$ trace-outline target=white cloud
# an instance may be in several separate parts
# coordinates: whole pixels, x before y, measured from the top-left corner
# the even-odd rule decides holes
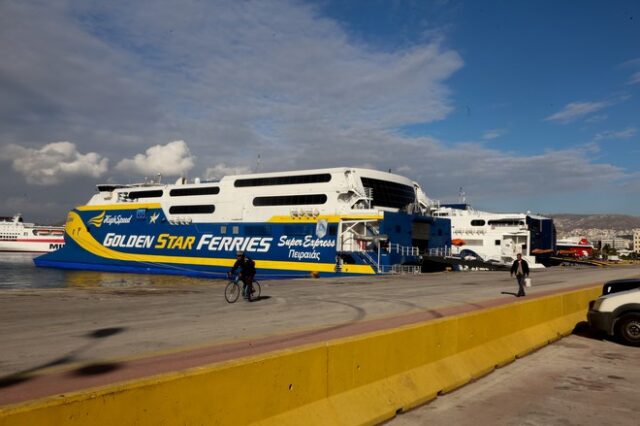
[[[628,84],[635,84],[640,83],[640,71],[635,73],[629,78]]]
[[[494,199],[545,191],[572,191],[595,182],[572,168],[598,172],[598,183],[613,185],[624,172],[612,165],[600,163],[583,150],[549,152],[531,158],[487,149],[480,144],[457,144],[426,137],[415,139],[396,134],[394,130],[412,123],[427,123],[447,118],[452,110],[452,94],[448,80],[464,65],[461,57],[442,34],[393,47],[367,44],[344,24],[323,16],[321,2],[275,0],[253,1],[183,1],[178,8],[174,0],[34,2],[26,1],[3,3],[0,48],[6,60],[0,61],[0,140],[24,145],[24,141],[77,140],[81,152],[98,151],[106,157],[121,159],[114,182],[126,181],[125,173],[179,175],[188,171],[211,178],[250,171],[248,167],[261,154],[261,171],[364,165],[382,170],[398,171],[420,182],[434,198],[457,193],[461,184],[468,193]],[[579,118],[593,119],[609,102],[574,102],[547,119],[564,123]],[[84,201],[75,184],[43,193],[43,197],[75,203]],[[10,181],[14,174],[9,167],[0,170],[0,192],[7,195],[25,192]],[[173,141],[178,139],[190,141],[171,152],[167,145],[148,149],[150,141]],[[585,180],[581,184],[571,180],[576,173]]]
[[[238,166],[234,167],[232,166],[228,166],[224,163],[220,163],[211,168],[207,168],[205,174],[205,179],[213,180],[217,180],[221,179],[225,176],[230,175],[236,175],[252,173],[250,167]]]
[[[545,121],[555,121],[563,123],[567,123],[586,116],[603,109],[611,105],[610,102],[601,101],[599,102],[573,102],[568,104],[560,111],[546,118]]]
[[[82,176],[87,176],[95,178],[102,176],[108,170],[108,160],[93,152],[82,154],[78,151],[74,143],[63,141],[48,144],[39,149],[26,148],[19,145],[13,144],[6,146],[0,150],[0,158],[11,162],[14,170],[23,175],[30,184],[46,186],[58,184],[67,177]]]
[[[608,115],[606,114],[599,114],[586,118],[584,121],[587,123],[596,123],[605,121],[608,119]]]
[[[595,135],[594,140],[598,141],[602,140],[613,139],[627,139],[633,137],[636,133],[637,129],[632,127],[619,131],[610,131],[612,130],[601,132]]]
[[[146,150],[145,154],[137,154],[133,158],[121,160],[116,166],[116,170],[128,173],[150,176],[160,173],[161,174],[171,176],[183,175],[194,167],[194,159],[190,152],[186,143],[181,140],[177,140],[164,145],[156,145],[151,147]]]
[[[483,134],[482,139],[486,140],[490,140],[498,138],[506,134],[508,130],[504,129],[493,129],[487,131]]]

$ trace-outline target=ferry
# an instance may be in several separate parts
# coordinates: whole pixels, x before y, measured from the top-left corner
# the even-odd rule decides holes
[[[542,268],[552,263],[548,260],[555,252],[556,230],[551,218],[526,213],[498,213],[476,210],[466,203],[444,204],[434,210],[433,215],[439,218],[447,218],[451,219],[452,254],[457,256],[477,258],[478,260],[505,265],[511,265],[517,254],[521,254],[531,268]]]
[[[89,270],[171,274],[213,277],[224,277],[235,261],[236,252],[241,251],[254,260],[259,278],[305,277],[312,276],[379,274],[413,268],[420,270],[421,256],[428,249],[449,247],[451,243],[450,220],[429,215],[431,202],[416,182],[400,175],[361,168],[329,168],[323,169],[225,176],[218,181],[208,181],[179,179],[173,184],[150,183],[129,185],[102,184],[97,186],[97,193],[84,205],[74,208],[67,216],[64,249],[34,259],[36,266]]]
[[[593,256],[594,247],[586,238],[570,239],[557,240],[557,255],[559,256],[581,258],[588,258]]]
[[[24,222],[21,214],[17,214],[12,217],[0,217],[0,252],[44,253],[51,252],[64,246],[64,228],[57,226],[42,226]]]

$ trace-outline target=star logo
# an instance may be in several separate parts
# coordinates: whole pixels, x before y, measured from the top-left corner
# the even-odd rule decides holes
[[[158,218],[159,216],[160,215],[156,212],[150,216],[150,224],[154,224]]]

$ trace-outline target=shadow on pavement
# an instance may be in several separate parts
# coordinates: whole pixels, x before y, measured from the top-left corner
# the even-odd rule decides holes
[[[97,329],[85,335],[89,340],[87,343],[63,356],[32,368],[20,371],[0,378],[0,389],[10,387],[29,380],[33,378],[37,372],[45,369],[70,363],[76,360],[79,355],[83,352],[98,344],[99,339],[106,338],[120,333],[126,330],[126,327],[112,327],[110,328]],[[112,364],[106,363],[104,364],[92,364],[77,370],[75,374],[79,375],[102,374],[119,368],[118,364]]]
[[[120,368],[121,364],[119,363],[95,363],[87,365],[75,370],[73,370],[71,374],[75,376],[86,376],[104,374],[114,371]]]
[[[573,329],[572,334],[578,336],[595,340],[602,340],[606,338],[606,334],[604,332],[594,329],[589,326],[588,322],[584,321],[580,321]]]

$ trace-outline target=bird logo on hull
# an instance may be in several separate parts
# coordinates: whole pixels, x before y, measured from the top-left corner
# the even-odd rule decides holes
[[[97,228],[101,227],[102,224],[105,217],[106,211],[103,211],[102,213],[88,220],[89,223]]]

